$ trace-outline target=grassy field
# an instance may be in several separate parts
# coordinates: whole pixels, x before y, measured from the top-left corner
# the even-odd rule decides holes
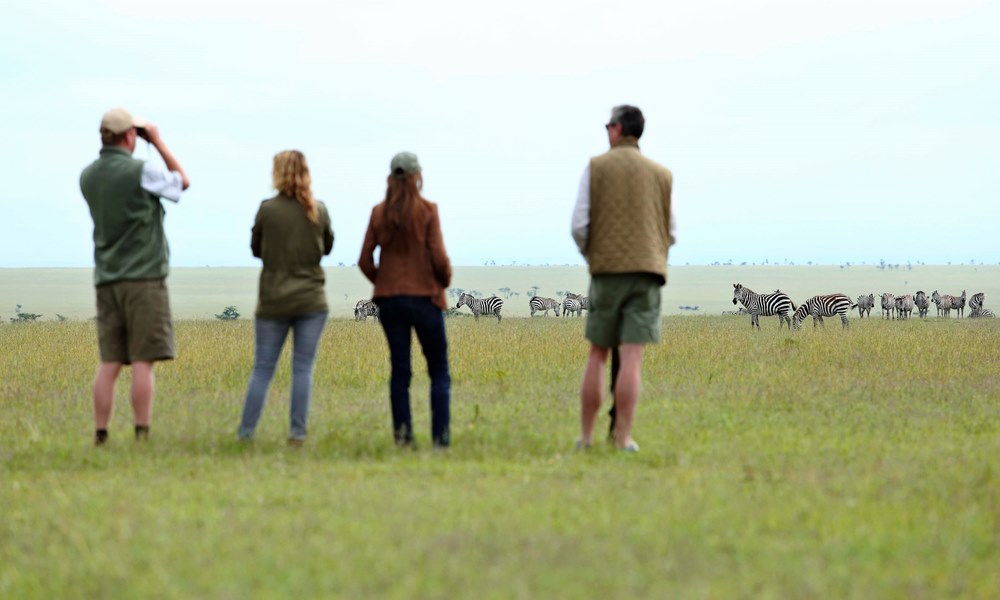
[[[643,452],[626,456],[601,445],[584,454],[570,450],[578,428],[577,386],[586,350],[580,319],[448,320],[453,384],[453,449],[444,453],[430,449],[425,376],[416,374],[413,388],[418,451],[399,451],[390,443],[386,349],[377,324],[334,319],[324,334],[318,362],[309,440],[302,450],[286,448],[288,361],[283,359],[255,444],[242,446],[233,439],[253,354],[251,322],[185,321],[178,323],[179,359],[159,366],[153,438],[146,444],[132,443],[126,387],[121,384],[109,447],[93,449],[89,383],[97,359],[92,324],[79,322],[0,325],[0,598],[112,597],[219,598],[266,597],[523,597],[997,598],[1000,577],[1000,322],[967,320],[853,321],[849,332],[832,323],[825,330],[779,331],[772,317],[753,333],[745,317],[666,317],[661,344],[649,348],[635,434]]]
[[[663,298],[664,314],[716,314],[735,308],[731,303],[734,283],[741,283],[757,292],[768,292],[781,287],[797,304],[817,294],[842,292],[855,299],[862,294],[887,292],[912,294],[921,289],[930,294],[935,288],[943,294],[986,292],[988,307],[1000,302],[1000,265],[917,266],[883,270],[864,265],[845,268],[828,266],[671,266]],[[0,269],[0,321],[7,322],[19,303],[25,311],[43,315],[42,320],[56,320],[58,314],[73,320],[87,320],[95,315],[91,269]],[[183,319],[212,319],[227,306],[234,305],[244,316],[251,317],[255,308],[259,268],[175,268],[168,279],[174,316]],[[504,298],[503,287],[520,294],[505,300],[504,316],[529,317],[528,292],[535,285],[542,296],[555,297],[560,290],[586,294],[589,279],[585,267],[456,267],[452,286],[484,296],[496,294]],[[327,267],[327,297],[333,317],[351,317],[356,300],[370,297],[373,288],[356,267]],[[448,297],[451,304],[457,303],[457,293]],[[682,310],[681,306],[698,307],[698,311]]]

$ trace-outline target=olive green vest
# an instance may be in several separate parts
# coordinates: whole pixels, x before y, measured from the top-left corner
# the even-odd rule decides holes
[[[123,148],[107,146],[101,149],[99,158],[83,170],[80,179],[81,191],[89,206],[94,225],[93,233],[95,268],[94,276],[95,286],[125,280],[161,279],[167,276],[169,252],[163,226],[164,211],[157,197],[141,188],[140,183],[143,162],[134,158]]]
[[[590,220],[586,256],[591,275],[618,273],[651,273],[659,276],[665,284],[667,255],[671,240],[669,231],[670,227],[672,175],[668,169],[640,154],[636,137],[625,137],[605,154],[592,158],[590,164]]]

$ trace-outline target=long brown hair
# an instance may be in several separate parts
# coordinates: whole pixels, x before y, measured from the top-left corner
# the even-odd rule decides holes
[[[309,220],[315,224],[319,224],[318,208],[311,191],[311,176],[304,155],[298,150],[287,150],[274,155],[273,170],[273,185],[276,190],[287,197],[297,200],[302,206]]]
[[[420,171],[412,174],[391,174],[387,179],[387,188],[385,198],[385,215],[388,235],[393,239],[399,238],[407,239],[412,237],[415,227],[416,208],[418,201],[423,199],[421,194],[422,184],[422,177]]]

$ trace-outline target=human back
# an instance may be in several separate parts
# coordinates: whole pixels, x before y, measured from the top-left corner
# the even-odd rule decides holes
[[[593,158],[590,163],[591,187],[590,237],[586,255],[591,274],[642,272],[657,274],[665,281],[667,254],[671,242],[670,227],[672,175],[668,169],[641,154],[635,138],[625,137],[604,154]]]
[[[274,185],[279,194],[262,202],[256,216],[251,238],[251,246],[254,256],[262,259],[263,265],[260,277],[256,316],[268,318],[303,314],[328,310],[324,289],[325,274],[320,264],[321,259],[332,250],[333,238],[329,214],[325,205],[312,196],[307,166],[301,153],[293,150],[280,153],[275,156]]]

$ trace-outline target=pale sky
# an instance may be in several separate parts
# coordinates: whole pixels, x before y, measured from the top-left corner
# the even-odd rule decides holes
[[[372,0],[349,2],[174,0],[170,2],[66,0],[5,3],[0,24],[0,137],[4,191],[0,198],[0,267],[92,266],[92,226],[77,176],[99,151],[98,124],[103,111],[120,105],[156,124],[193,181],[179,205],[165,203],[173,266],[253,266],[249,231],[259,202],[270,196],[271,159],[277,151],[294,148],[307,154],[316,194],[330,208],[336,240],[326,266],[356,262],[371,207],[382,199],[390,158],[402,149],[417,153],[424,168],[425,196],[439,204],[446,244],[454,264],[583,264],[568,229],[582,168],[590,157],[608,149],[604,125],[612,106],[626,102],[643,108],[647,122],[641,150],[673,171],[678,240],[669,260],[674,265],[735,261],[854,262],[999,262],[1000,10],[999,2],[838,0],[665,2],[509,1],[499,3]],[[159,160],[155,150],[139,142],[137,158]]]

